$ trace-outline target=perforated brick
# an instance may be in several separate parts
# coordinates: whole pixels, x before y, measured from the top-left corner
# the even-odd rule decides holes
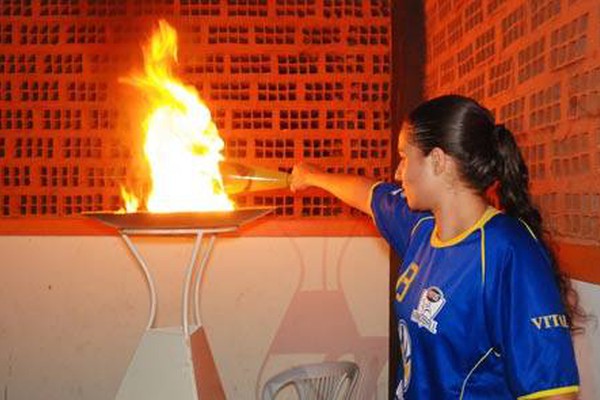
[[[225,143],[224,155],[228,160],[288,172],[300,159],[316,163],[333,172],[353,173],[384,179],[390,177],[391,1],[385,0],[39,0],[5,0],[0,7],[0,99],[0,209],[1,216],[65,216],[93,210],[116,210],[122,207],[120,186],[149,188],[140,154],[143,95],[118,80],[142,68],[141,44],[145,42],[159,18],[164,18],[178,30],[179,64],[174,71],[188,84],[194,86],[206,103]],[[237,206],[274,206],[274,217],[290,219],[365,218],[319,189],[297,194],[281,191],[236,194]]]
[[[293,17],[302,18],[314,16],[317,14],[316,0],[276,0],[275,7],[275,14],[280,17]]]
[[[493,110],[497,119],[515,133],[529,169],[534,200],[540,205],[548,228],[556,239],[587,245],[598,245],[600,209],[600,125],[597,120],[600,110],[600,57],[597,51],[600,39],[593,27],[600,25],[597,3],[592,0],[561,1],[557,0],[476,0],[457,2],[442,0],[427,0],[426,30],[437,36],[440,43],[434,43],[430,35],[425,84],[428,97],[451,92],[473,96]]]

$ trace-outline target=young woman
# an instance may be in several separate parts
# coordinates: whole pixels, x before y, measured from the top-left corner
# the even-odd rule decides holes
[[[293,168],[291,190],[315,186],[327,190],[342,200],[372,216],[379,231],[403,260],[396,286],[395,307],[402,355],[396,394],[397,399],[575,399],[579,383],[571,336],[575,316],[581,315],[568,280],[559,270],[551,250],[544,241],[540,214],[531,202],[527,169],[513,136],[504,126],[496,124],[490,112],[469,98],[453,95],[433,99],[422,104],[411,113],[399,136],[398,150],[401,160],[396,173],[400,185],[372,181],[362,177],[324,173],[315,167],[301,164]]]

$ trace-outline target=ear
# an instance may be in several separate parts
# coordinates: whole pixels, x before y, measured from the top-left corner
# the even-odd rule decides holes
[[[443,173],[447,169],[448,157],[442,149],[436,147],[430,152],[429,157],[431,158],[434,174],[439,175]]]

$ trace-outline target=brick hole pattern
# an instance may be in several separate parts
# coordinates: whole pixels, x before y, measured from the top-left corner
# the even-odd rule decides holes
[[[390,113],[391,67],[391,1],[384,0],[6,0],[0,6],[0,124],[0,215],[7,217],[67,216],[85,211],[114,210],[121,208],[120,185],[139,187],[147,186],[139,158],[141,118],[135,107],[142,96],[117,80],[141,67],[141,44],[148,36],[156,19],[164,17],[177,29],[179,38],[178,76],[195,87],[209,106],[222,136],[226,142],[225,155],[229,160],[290,172],[293,165],[301,160],[321,165],[329,171],[351,173],[384,179],[390,176],[391,142]],[[366,218],[322,191],[312,189],[297,195],[287,191],[247,193],[234,197],[239,206],[275,206],[274,219]]]
[[[534,200],[540,206],[549,230],[558,241],[596,246],[600,243],[600,55],[597,50],[600,46],[600,12],[594,0],[472,0],[464,2],[453,2],[449,0],[426,0],[425,5],[427,11],[428,51],[425,86],[429,97],[451,92],[470,95],[488,105],[494,112],[498,121],[503,123],[515,133],[529,168]]]

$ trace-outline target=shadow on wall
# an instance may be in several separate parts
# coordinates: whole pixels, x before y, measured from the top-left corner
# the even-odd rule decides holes
[[[300,291],[296,292],[287,310],[274,339],[271,344],[259,373],[259,383],[269,378],[263,376],[267,365],[271,359],[282,355],[321,354],[323,361],[333,361],[348,357],[352,358],[361,367],[361,372],[357,395],[361,399],[374,398],[376,394],[377,380],[387,362],[387,337],[360,336],[343,291],[319,290],[321,291]]]
[[[268,366],[276,363],[278,358],[293,358],[297,360],[304,356],[313,357],[318,356],[320,361],[333,361],[345,359],[354,361],[360,366],[360,375],[355,396],[360,399],[377,398],[377,381],[388,361],[388,338],[384,336],[362,336],[341,284],[340,275],[343,256],[350,241],[346,240],[338,256],[332,284],[333,288],[311,289],[302,288],[307,269],[303,260],[297,287],[274,335],[258,373],[256,391],[256,398],[260,398],[261,387],[270,377],[267,373],[273,369]],[[322,272],[323,286],[327,286],[325,277],[327,258],[326,247],[323,251]],[[300,250],[296,247],[300,259],[303,259]]]

